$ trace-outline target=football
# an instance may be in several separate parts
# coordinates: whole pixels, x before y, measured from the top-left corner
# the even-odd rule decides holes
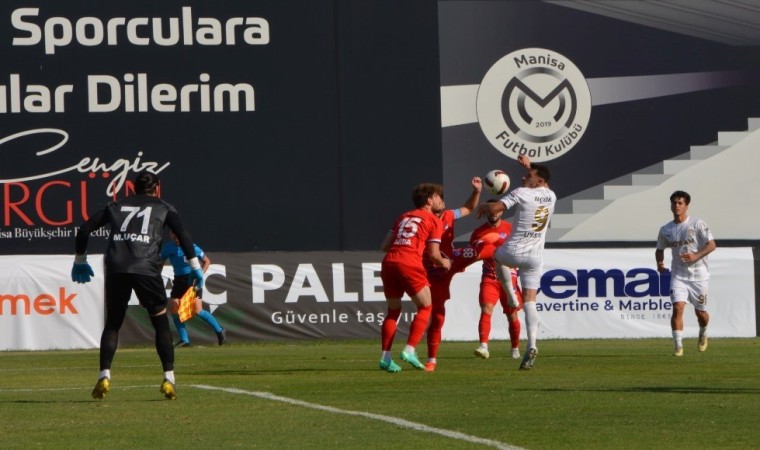
[[[495,195],[502,195],[506,193],[509,188],[510,184],[510,180],[507,174],[500,170],[492,170],[486,174],[484,181],[485,185],[489,192]]]

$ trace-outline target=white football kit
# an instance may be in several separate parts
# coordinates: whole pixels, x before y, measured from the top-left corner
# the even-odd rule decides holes
[[[672,278],[691,281],[704,281],[709,279],[709,266],[707,256],[693,262],[684,262],[679,256],[680,254],[697,252],[705,246],[713,237],[706,223],[700,219],[689,217],[683,222],[677,223],[671,221],[661,227],[658,236],[656,249],[660,250],[671,249],[671,270]]]
[[[516,213],[513,219],[513,229],[506,242],[495,251],[495,259],[503,265],[520,269],[520,276],[521,284],[524,289],[538,289],[540,285],[540,279],[542,274],[543,250],[550,219],[553,213],[557,195],[547,187],[539,187],[535,188],[519,187],[501,199],[508,209],[516,205]]]
[[[680,254],[697,252],[705,246],[713,237],[706,223],[699,219],[687,217],[685,221],[678,223],[672,221],[662,226],[658,234],[657,245],[658,250],[671,249],[671,301],[676,302],[690,302],[697,310],[706,311],[709,274],[709,265],[707,256],[693,262],[685,262],[680,258]]]

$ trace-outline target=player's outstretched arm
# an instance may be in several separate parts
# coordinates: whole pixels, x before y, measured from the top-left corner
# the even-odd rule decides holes
[[[471,184],[473,188],[472,192],[467,200],[464,205],[459,208],[460,214],[460,218],[468,215],[477,208],[479,201],[480,194],[482,190],[482,182],[481,178],[476,176],[471,180]]]
[[[518,162],[521,166],[527,170],[531,169],[531,164],[530,160],[527,156],[527,155],[522,154],[518,156]]]
[[[500,201],[490,202],[484,203],[479,206],[477,210],[477,218],[481,218],[504,211],[506,209],[506,205]]]

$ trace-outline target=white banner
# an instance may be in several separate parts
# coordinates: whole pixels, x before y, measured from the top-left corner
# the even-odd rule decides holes
[[[540,318],[539,339],[568,338],[638,338],[671,336],[670,320],[672,311],[669,295],[669,276],[659,276],[655,269],[653,249],[547,249],[544,256],[544,273],[537,303]],[[751,248],[719,248],[709,256],[711,276],[709,283],[708,310],[710,314],[709,335],[715,337],[752,337],[756,335],[755,312],[754,261]],[[477,329],[480,311],[478,304],[480,264],[469,267],[466,272],[455,276],[451,288],[451,299],[447,303],[447,314],[442,336],[448,340],[478,340]],[[507,323],[500,306],[496,306],[493,313],[492,339],[508,339]],[[684,317],[684,337],[697,337],[698,326],[693,307],[687,305]],[[524,317],[521,312],[522,334],[525,338]],[[666,250],[666,264],[669,264],[670,252]]]
[[[251,271],[253,256],[243,258],[243,265],[231,260],[214,268],[206,301],[211,307],[221,324],[238,340],[289,339],[294,337],[347,338],[376,338],[385,308],[380,289],[379,265],[372,254],[331,253],[313,261],[300,254],[254,254],[283,272],[282,280],[270,283],[259,302],[250,287],[239,289],[249,283],[244,276]],[[544,272],[539,299],[539,339],[671,337],[670,320],[672,309],[669,298],[669,276],[662,276],[655,271],[653,249],[555,249],[546,251]],[[97,348],[104,321],[103,255],[90,255],[89,260],[96,274],[92,282],[82,285],[70,282],[71,256],[0,256],[0,350],[29,350]],[[708,307],[711,316],[710,335],[714,337],[752,337],[756,336],[755,313],[754,263],[751,248],[718,248],[710,257],[711,280]],[[476,341],[479,316],[478,296],[481,266],[477,264],[453,278],[443,338],[449,340]],[[153,330],[128,320],[121,337],[127,342],[131,331],[139,343],[152,338]],[[506,319],[498,305],[493,316],[492,339],[508,340]],[[691,306],[686,306],[684,337],[697,337],[698,325]],[[229,317],[245,317],[245,323],[240,325]],[[173,274],[168,265],[163,274],[168,280]],[[249,328],[255,328],[261,335],[245,334]]]
[[[104,287],[103,260],[101,255],[91,255],[88,259],[95,272],[95,278],[88,284],[77,284],[71,281],[70,273],[73,261],[73,255],[16,255],[12,256],[0,256],[0,350],[36,350],[98,348],[104,323]]]

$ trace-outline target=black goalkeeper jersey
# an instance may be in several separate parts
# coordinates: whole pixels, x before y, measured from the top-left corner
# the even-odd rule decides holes
[[[110,225],[109,242],[105,257],[106,273],[128,273],[148,275],[160,275],[162,268],[161,251],[164,228],[165,225],[179,237],[180,245],[188,260],[196,256],[190,235],[185,229],[175,208],[158,197],[146,195],[135,195],[116,202],[110,202],[106,207],[92,215],[79,229],[76,238],[75,250],[78,255],[85,255],[90,233],[106,225]]]

